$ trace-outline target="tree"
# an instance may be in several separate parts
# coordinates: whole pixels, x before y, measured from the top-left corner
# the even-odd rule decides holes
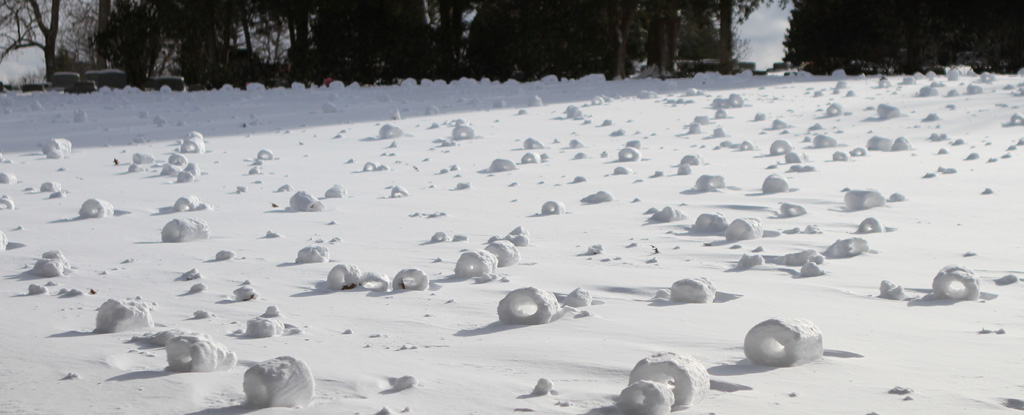
[[[11,53],[17,50],[26,48],[37,47],[43,50],[45,62],[45,76],[48,81],[55,71],[56,64],[57,38],[59,32],[61,0],[0,0],[0,37],[3,43],[0,61],[6,58]]]

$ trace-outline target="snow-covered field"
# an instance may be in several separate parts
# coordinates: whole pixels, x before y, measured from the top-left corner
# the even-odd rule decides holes
[[[1024,274],[1021,162],[1015,147],[1024,136],[1022,77],[965,74],[958,78],[880,78],[705,76],[687,80],[606,82],[594,77],[574,82],[429,84],[381,88],[259,89],[186,93],[109,91],[88,95],[0,95],[0,229],[9,241],[0,256],[0,414],[242,414],[267,404],[302,405],[302,409],[267,409],[257,413],[362,414],[492,414],[522,412],[565,414],[667,413],[671,401],[689,413],[748,414],[984,413],[1024,408],[1022,284],[1003,277]],[[879,298],[883,279],[902,287],[905,300]]]

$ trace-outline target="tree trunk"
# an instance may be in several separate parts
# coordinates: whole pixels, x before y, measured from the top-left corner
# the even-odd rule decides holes
[[[608,10],[610,48],[612,57],[609,61],[611,68],[609,75],[611,79],[623,79],[627,76],[626,65],[628,54],[628,40],[639,0],[610,0]]]
[[[44,55],[46,70],[46,80],[50,80],[56,71],[56,48],[57,36],[59,32],[60,10],[60,6],[61,0],[52,0],[50,14],[50,25],[47,31],[43,31],[45,40]],[[40,20],[39,25],[41,29],[44,28]]]
[[[722,74],[731,74],[733,71],[733,61],[732,57],[733,51],[733,33],[732,29],[734,6],[734,0],[719,0],[719,72]]]

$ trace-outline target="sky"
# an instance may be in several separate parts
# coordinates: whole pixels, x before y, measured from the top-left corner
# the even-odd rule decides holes
[[[771,69],[773,62],[780,62],[784,54],[782,43],[788,26],[788,18],[792,5],[785,9],[775,6],[761,8],[755,11],[739,29],[741,39],[747,39],[749,43],[749,55],[744,57],[743,61],[754,62],[759,70]],[[0,82],[9,83],[16,81],[24,74],[43,68],[44,64],[41,50],[36,48],[16,52],[11,56],[0,63]]]

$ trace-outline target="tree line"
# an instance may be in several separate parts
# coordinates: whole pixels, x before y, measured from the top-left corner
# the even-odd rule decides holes
[[[976,71],[1015,72],[1024,65],[1024,1],[1014,0],[963,1],[958,0],[794,0],[789,30],[785,41],[786,61],[801,64],[809,72],[821,74],[843,68],[848,74],[869,73],[911,73],[932,70],[940,73],[944,67],[960,65],[973,67]]]
[[[274,85],[296,82],[318,84],[328,79],[365,84],[392,84],[408,78],[450,80],[466,77],[475,78],[533,80],[550,74],[572,79],[599,72],[612,79],[638,75],[660,77],[685,76],[687,71],[714,69],[726,74],[736,71],[737,48],[734,28],[757,8],[788,1],[762,0],[62,0],[0,0],[0,59],[19,48],[36,47],[44,51],[47,79],[58,71],[111,66],[125,71],[131,85],[144,86],[150,77],[167,74],[183,76],[189,84],[206,87],[257,82]],[[677,66],[680,60],[695,62],[717,60],[714,66]]]

